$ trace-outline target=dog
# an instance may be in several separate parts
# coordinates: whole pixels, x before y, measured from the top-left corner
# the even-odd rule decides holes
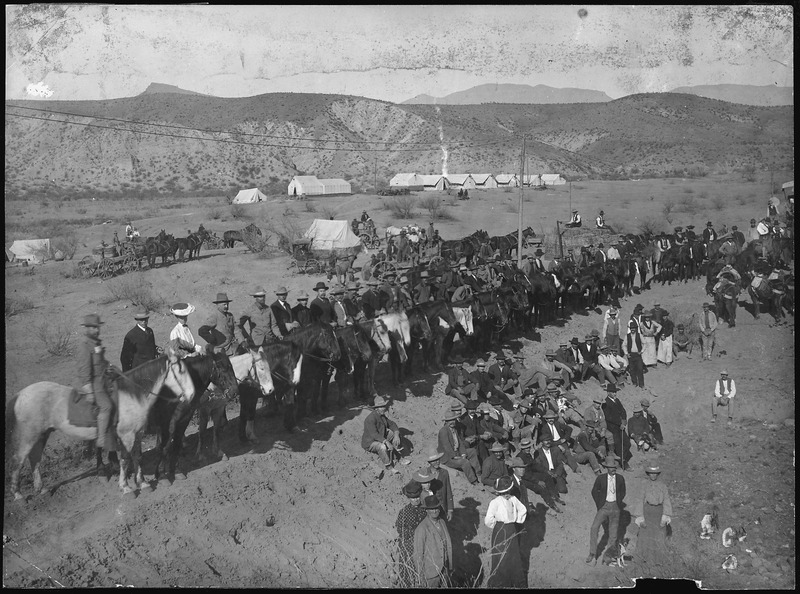
[[[711,511],[705,514],[701,522],[701,528],[700,539],[711,539],[711,535],[718,529],[718,511],[716,506],[714,506]]]
[[[630,540],[629,538],[625,538],[613,548],[613,554],[610,547],[604,554],[604,564],[613,567],[618,567],[622,568],[627,566],[626,560],[631,558],[628,552],[628,547]]]

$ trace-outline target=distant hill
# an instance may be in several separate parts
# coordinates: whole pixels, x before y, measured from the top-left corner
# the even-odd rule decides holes
[[[196,94],[148,93],[134,97],[101,101],[6,101],[5,134],[5,198],[54,195],[130,196],[138,193],[174,195],[226,194],[256,186],[268,194],[284,193],[293,174],[348,179],[356,190],[373,186],[375,177],[384,185],[397,172],[441,173],[443,146],[447,149],[447,169],[454,173],[476,171],[499,173],[518,171],[522,135],[526,133],[528,164],[532,172],[552,172],[587,178],[641,177],[771,168],[793,169],[794,117],[793,107],[762,107],[739,105],[686,94],[661,93],[634,95],[603,103],[548,105],[502,104],[464,105],[401,105],[353,96],[292,93],[278,93],[239,98],[221,98]]]
[[[162,83],[151,83],[140,95],[156,94],[163,93],[185,94],[190,95],[195,95],[210,96],[193,91],[183,89],[176,86]]]
[[[785,106],[794,104],[793,95],[793,87],[780,87],[768,85],[764,86],[725,84],[717,85],[704,85],[673,88],[672,93],[686,93],[708,98],[746,105],[763,106]]]
[[[515,84],[484,84],[438,98],[423,94],[403,102],[405,104],[469,105],[491,103],[526,104],[594,103],[611,101],[611,97],[600,91],[574,88],[555,88],[544,85],[535,86]]]

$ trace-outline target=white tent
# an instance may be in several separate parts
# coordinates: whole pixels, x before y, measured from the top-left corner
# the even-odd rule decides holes
[[[415,173],[398,173],[390,180],[389,185],[390,187],[414,189],[418,189],[420,190],[424,188],[424,182],[423,177]]]
[[[461,189],[471,190],[477,188],[474,179],[468,174],[448,174],[446,177],[451,187]]]
[[[351,184],[343,179],[320,179],[319,182],[324,187],[322,192],[324,195],[345,194],[352,194]]]
[[[267,196],[261,192],[258,188],[251,188],[253,189],[240,190],[232,202],[234,204],[245,204],[259,202],[267,200]]]
[[[498,187],[497,181],[492,174],[469,174],[474,181],[477,189],[493,189]]]
[[[439,174],[435,174],[431,175],[420,175],[419,178],[421,179],[424,191],[444,191],[450,187],[448,180],[443,176]]]
[[[519,182],[516,174],[499,174],[494,177],[498,187],[519,187]]]
[[[25,260],[29,262],[38,263],[43,261],[43,257],[48,257],[50,254],[50,239],[33,239],[31,240],[15,240],[9,249],[13,253],[17,260]]]
[[[300,195],[304,194],[309,195],[322,195],[324,192],[324,187],[316,177],[317,176],[294,176],[288,187],[288,195]]]
[[[309,229],[305,232],[304,237],[312,240],[311,249],[328,250],[336,249],[339,250],[361,246],[361,239],[353,232],[349,221],[343,220],[337,220],[315,219]]]
[[[533,175],[529,174],[523,175],[523,183],[525,187],[532,186],[540,186],[542,180],[538,174]]]
[[[556,185],[562,185],[566,184],[566,180],[559,174],[541,174],[541,180],[543,185],[551,186]]]

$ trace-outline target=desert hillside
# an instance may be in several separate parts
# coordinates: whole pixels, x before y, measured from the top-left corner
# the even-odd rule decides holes
[[[57,102],[47,101],[6,101],[5,169],[7,198],[155,194],[229,194],[243,187],[258,186],[269,194],[283,193],[292,175],[308,174],[352,180],[355,191],[385,184],[397,171],[441,172],[445,147],[448,172],[518,172],[523,134],[528,138],[528,166],[531,172],[555,172],[586,179],[708,174],[738,170],[760,171],[791,166],[794,139],[792,107],[749,107],[680,93],[635,95],[604,103],[557,105],[399,105],[351,96],[279,93],[242,98],[227,98],[169,93],[148,93],[136,97],[104,101]]]

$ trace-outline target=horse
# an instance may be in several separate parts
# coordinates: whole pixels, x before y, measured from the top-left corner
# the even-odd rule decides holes
[[[164,460],[164,449],[168,448],[166,471],[166,478],[171,481],[175,480],[176,467],[186,429],[204,393],[212,381],[222,389],[225,397],[238,397],[238,386],[235,374],[227,354],[220,352],[207,351],[207,354],[187,357],[183,360],[194,385],[195,395],[182,407],[179,397],[166,388],[162,388],[159,399],[150,410],[149,419],[150,423],[157,428],[157,441],[155,449],[156,462],[154,480],[159,481],[161,474],[161,467]]]
[[[406,310],[409,322],[409,331],[411,339],[409,348],[407,351],[407,358],[405,370],[401,366],[398,370],[392,369],[393,378],[397,375],[401,383],[403,380],[404,371],[409,375],[413,375],[413,355],[416,350],[422,348],[422,344],[429,344],[433,337],[432,329],[425,311],[419,305]],[[427,367],[426,362],[422,366]]]
[[[534,330],[538,327],[543,327],[543,321],[552,316],[555,308],[557,296],[557,290],[552,275],[548,273],[543,273],[533,272],[529,277],[530,284],[529,297],[529,302],[532,307],[531,312],[532,316],[531,325]]]
[[[268,363],[274,383],[274,390],[270,403],[273,410],[277,410],[279,397],[282,401],[283,407],[283,421],[284,427],[288,432],[295,426],[295,408],[297,388],[301,380],[301,372],[304,358],[301,346],[285,340],[269,343],[261,347]],[[244,383],[239,386],[240,396],[240,412],[238,430],[238,436],[242,443],[254,442],[258,439],[254,431],[254,423],[258,401],[262,395],[260,391],[252,387],[248,383]]]
[[[150,268],[154,268],[156,257],[162,257],[162,265],[166,264],[169,257],[175,258],[178,247],[172,234],[168,234],[162,229],[159,235],[154,237],[148,237],[145,242],[145,246],[147,253],[148,264]]]
[[[721,320],[726,321],[730,327],[735,327],[737,303],[737,298],[740,291],[740,286],[736,283],[729,280],[723,276],[712,290],[716,308]]]
[[[749,284],[747,289],[752,301],[754,310],[753,311],[754,319],[759,319],[760,307],[762,303],[768,305],[768,313],[772,314],[777,323],[781,323],[783,316],[782,305],[782,301],[785,294],[785,287],[783,283],[778,281],[771,281],[764,278],[758,279],[758,276]]]
[[[374,386],[375,373],[378,361],[387,353],[391,350],[392,346],[391,339],[388,329],[385,323],[378,319],[360,321],[358,325],[366,332],[371,352],[371,356],[366,366],[367,373],[363,375],[363,387],[360,394],[368,394],[373,398],[378,395]],[[363,363],[357,362],[356,367],[360,367]],[[358,375],[362,375],[361,370]]]
[[[186,238],[178,238],[175,240],[177,245],[178,259],[183,260],[185,252],[188,252],[187,259],[190,260],[194,257],[199,256],[200,247],[208,236],[208,232],[201,226],[197,232],[193,233],[189,230]]]
[[[464,340],[475,335],[475,320],[482,320],[486,318],[486,312],[479,300],[471,297],[462,301],[452,302],[451,305],[457,322],[456,326],[452,327],[444,338],[442,348],[442,363],[447,363],[453,346],[455,335],[459,335],[460,340]]]
[[[508,323],[508,316],[510,309],[505,300],[500,299],[497,291],[482,291],[474,294],[474,299],[480,303],[484,308],[486,316],[483,320],[479,320],[473,340],[476,347],[487,351],[496,331],[499,335]]]
[[[344,355],[334,365],[336,371],[335,378],[338,390],[338,403],[341,407],[344,403],[344,393],[349,375],[353,381],[353,397],[362,401],[367,399],[364,390],[364,371],[372,355],[367,333],[360,325],[352,325],[339,328],[334,331],[341,350]]]
[[[431,333],[431,340],[421,340],[423,355],[423,370],[428,371],[428,362],[432,362],[439,369],[442,365],[442,342],[450,328],[454,328],[458,324],[451,304],[444,300],[436,300],[418,304],[416,308],[426,316]]]
[[[244,236],[248,234],[254,234],[260,237],[262,236],[262,231],[253,223],[240,230],[231,230],[223,232],[223,237],[224,247],[229,248],[233,248],[236,241],[244,242]]]
[[[332,364],[338,362],[342,355],[338,341],[331,326],[321,322],[312,322],[310,325],[292,330],[284,339],[301,347],[303,358],[296,408],[297,419],[306,416],[308,407],[311,414],[327,413],[327,395],[330,379],[334,369]],[[306,406],[310,400],[310,407]]]
[[[244,396],[244,390],[256,389],[255,399],[261,396],[266,397],[272,394],[275,389],[269,363],[262,347],[257,350],[230,357],[230,362],[239,385],[239,393],[240,403]],[[197,408],[198,416],[198,438],[195,458],[200,458],[205,434],[209,419],[213,422],[214,428],[212,434],[212,456],[224,460],[228,459],[227,455],[219,449],[219,434],[227,421],[226,412],[226,405],[229,398],[214,398],[209,395],[216,391],[213,382],[202,396]],[[253,441],[257,441],[253,428],[253,420],[244,423],[247,438]]]
[[[113,381],[114,391],[117,397],[117,417],[115,432],[125,451],[120,461],[119,487],[123,494],[134,493],[127,483],[129,458],[137,491],[143,481],[140,463],[141,451],[141,437],[150,410],[161,395],[161,387],[167,387],[172,392],[193,400],[195,393],[194,385],[184,362],[172,354],[158,357],[116,377]],[[97,436],[97,427],[78,427],[68,422],[67,401],[73,396],[74,388],[43,380],[28,386],[10,400],[6,408],[11,410],[10,428],[13,432],[16,446],[10,487],[16,501],[23,499],[19,487],[21,469],[26,459],[30,460],[34,483],[34,489],[38,494],[43,492],[39,466],[48,437],[53,431],[58,430],[68,436],[84,440],[94,440]],[[103,465],[98,449],[98,473]]]
[[[389,334],[392,347],[389,351],[389,361],[393,371],[393,379],[396,383],[400,382],[401,373],[395,374],[393,370],[399,370],[400,366],[405,364],[408,359],[406,347],[410,346],[411,341],[410,324],[407,314],[404,312],[392,312],[376,317],[385,324]]]
[[[517,230],[503,236],[493,236],[489,238],[489,244],[494,251],[499,251],[503,259],[510,258],[518,246],[518,241],[519,231]],[[527,239],[530,237],[535,237],[535,231],[529,226],[523,230],[523,247],[527,246]]]

